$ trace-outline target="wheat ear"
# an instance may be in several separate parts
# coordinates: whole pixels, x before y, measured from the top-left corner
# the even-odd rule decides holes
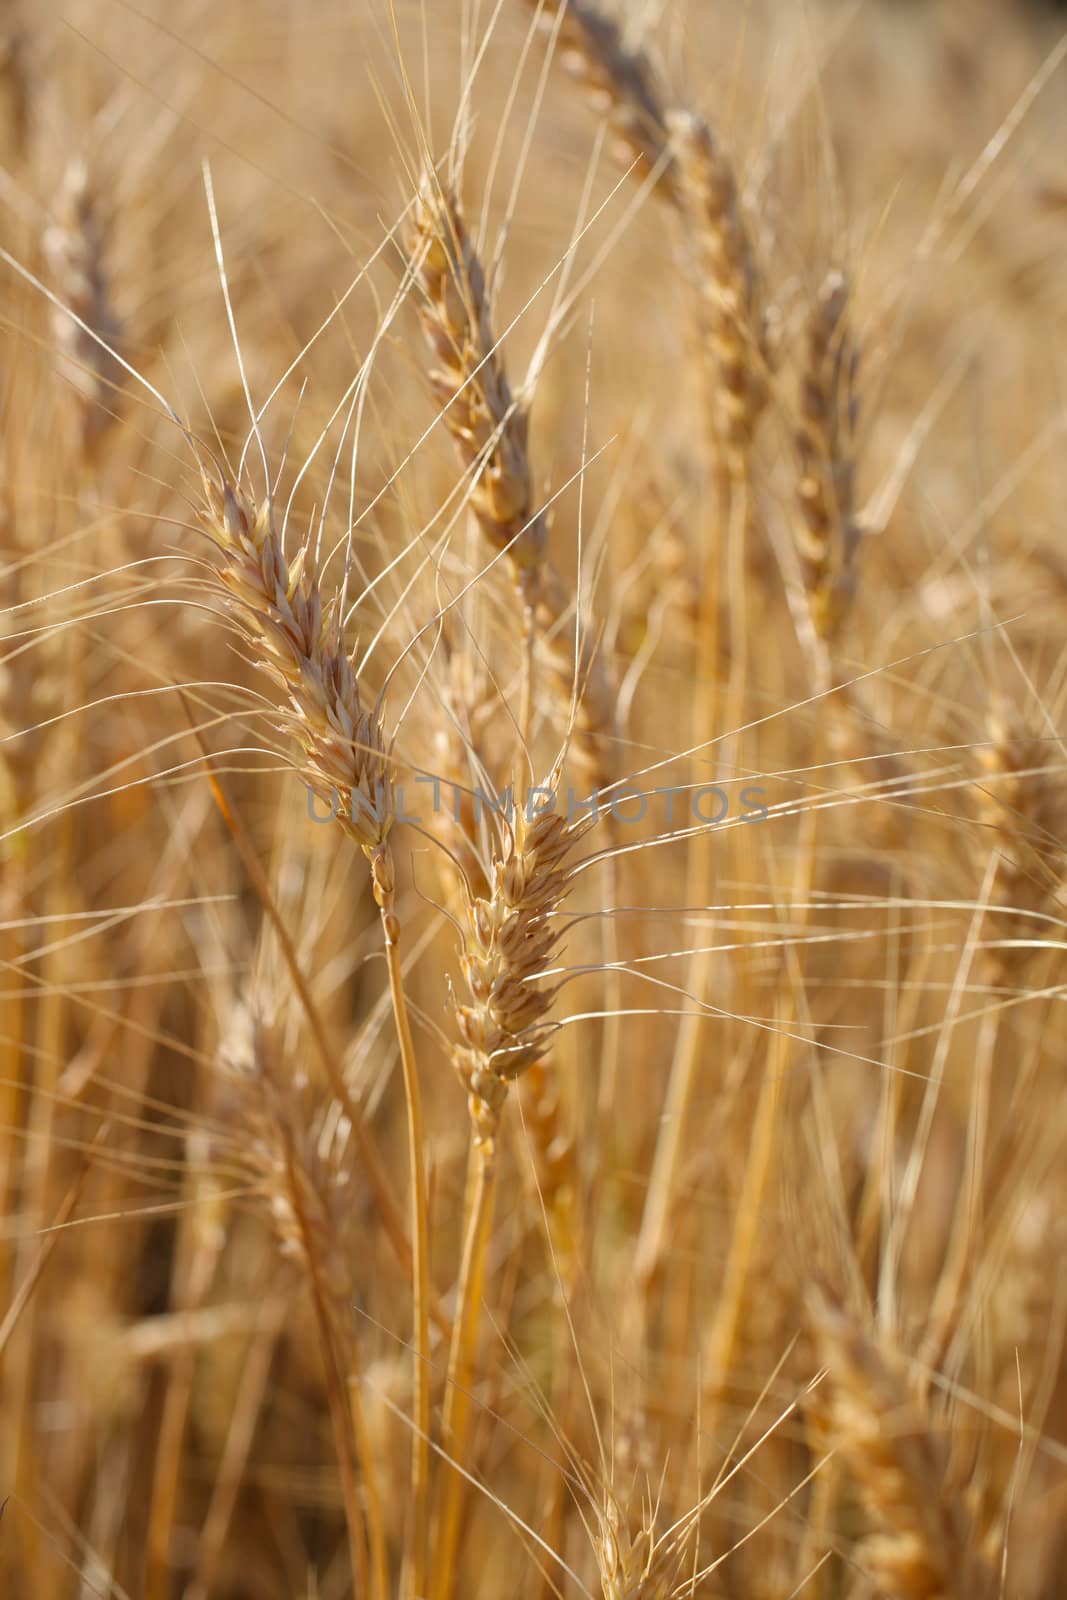
[[[470,1391],[484,1288],[486,1248],[492,1224],[500,1118],[511,1085],[541,1059],[558,1024],[549,1016],[556,991],[542,981],[560,946],[558,915],[570,885],[569,859],[578,840],[591,825],[588,817],[571,824],[554,811],[558,770],[549,783],[531,792],[549,797],[539,809],[529,804],[503,824],[503,847],[492,862],[488,896],[469,898],[461,963],[468,993],[455,1007],[460,1042],[455,1051],[455,1065],[467,1093],[472,1133],[460,1272],[442,1432],[444,1445],[457,1465],[464,1465],[470,1423]],[[454,1580],[465,1481],[458,1471],[446,1471],[438,1502],[434,1549],[434,1600],[449,1600]]]
[[[313,792],[333,808],[339,824],[367,858],[380,915],[392,1003],[405,1087],[413,1215],[412,1248],[415,1424],[412,1467],[413,1524],[412,1579],[415,1594],[421,1589],[426,1538],[430,1419],[428,1212],[421,1094],[399,960],[400,925],[395,910],[395,873],[389,838],[395,816],[391,769],[380,712],[364,708],[352,658],[345,649],[339,603],[324,602],[310,545],[305,545],[290,564],[275,530],[270,502],[257,508],[237,489],[226,482],[221,488],[204,475],[205,503],[200,520],[215,551],[217,579],[241,628],[254,647],[277,693],[294,753],[294,765]]]
[[[553,33],[559,58],[565,70],[581,85],[594,109],[606,118],[612,133],[616,156],[643,178],[653,178],[660,195],[673,202],[677,200],[677,172],[669,142],[666,112],[650,62],[642,51],[626,47],[619,25],[584,0],[528,0],[542,29]]]
[[[796,540],[802,563],[804,584],[815,634],[825,644],[834,640],[853,590],[855,559],[860,536],[855,503],[858,349],[851,330],[849,283],[842,271],[834,270],[827,275],[818,294],[809,323],[805,359],[801,374],[796,443],[800,466],[797,490]]]
[[[118,350],[122,329],[112,301],[110,280],[105,259],[108,232],[87,164],[79,158],[70,162],[60,188],[54,221],[45,231],[43,245],[59,298],[85,326],[80,325],[62,309],[53,308],[53,323],[65,374],[78,397],[80,434],[85,457],[92,458],[115,419],[115,403],[124,374],[112,351]]]
[[[1025,980],[1027,964],[1035,958],[1034,915],[1058,914],[1063,878],[1063,855],[1054,787],[1042,769],[1048,761],[1050,745],[1025,726],[1009,696],[998,689],[991,694],[986,715],[987,742],[980,747],[979,760],[986,780],[977,787],[982,819],[991,835],[997,861],[990,920],[995,934],[983,958],[994,987]],[[979,1244],[987,1244],[986,1227],[997,1213],[996,1180],[990,1178],[990,1140],[994,1073],[1004,1013],[998,1006],[982,1016],[974,1050],[965,1163],[950,1240],[930,1310],[921,1356],[926,1363],[941,1362],[956,1319],[958,1305]],[[1014,1093],[1024,1102],[1028,1092],[1023,1073],[1015,1075]]]
[[[861,1542],[856,1557],[879,1592],[900,1600],[991,1600],[997,1590],[968,1509],[949,1481],[946,1448],[922,1408],[909,1392],[895,1356],[879,1347],[828,1294],[816,1290],[812,1296],[812,1314],[831,1389],[831,1411],[836,1444],[858,1481],[866,1509],[877,1530]]]
[[[419,317],[437,365],[429,375],[432,388],[465,470],[470,471],[469,502],[490,548],[504,555],[523,607],[524,649],[519,732],[528,747],[532,722],[535,613],[547,543],[547,524],[543,512],[535,508],[533,481],[528,449],[528,415],[513,397],[492,325],[490,301],[483,266],[466,226],[457,195],[442,190],[433,173],[423,180],[416,202],[410,247],[411,269],[421,296]]]
[[[733,166],[724,144],[702,117],[683,109],[670,112],[669,123],[678,161],[682,197],[696,263],[705,328],[712,359],[714,421],[730,476],[738,479],[747,468],[757,427],[768,401],[771,354],[761,280]]]
[[[679,1591],[679,1579],[695,1530],[695,1519],[684,1517],[665,1535],[657,1537],[655,1530],[655,1506],[646,1505],[639,1519],[635,1519],[612,1490],[606,1489],[594,1498],[591,1537],[603,1600],[670,1600]]]
[[[576,664],[566,620],[572,608],[568,588],[546,558],[547,520],[536,506],[528,444],[528,414],[513,397],[492,325],[490,299],[483,269],[455,194],[442,192],[429,177],[420,190],[409,251],[413,275],[421,294],[420,319],[437,364],[429,379],[465,469],[471,471],[470,504],[490,548],[504,554],[524,608],[526,657],[518,726],[528,746],[532,711],[533,654],[538,642],[544,647],[553,681],[563,689],[568,706],[575,684],[576,713],[572,748],[595,785],[604,779],[604,744],[614,726],[614,697],[610,680],[592,642],[585,638]]]
[[[268,1203],[282,1251],[300,1265],[306,1277],[319,1338],[340,1470],[356,1590],[384,1600],[388,1592],[385,1536],[376,1470],[361,1403],[359,1354],[353,1323],[354,1288],[345,1251],[340,1247],[341,1221],[338,1210],[349,1203],[343,1173],[328,1140],[324,1141],[307,1094],[308,1079],[286,1062],[276,1028],[255,1004],[234,1007],[222,1046],[223,1060],[238,1091],[245,1135],[241,1151]],[[355,1470],[358,1463],[363,1487],[362,1498]],[[366,1509],[366,1532],[361,1497]]]
[[[465,468],[471,471],[470,502],[484,536],[495,551],[503,552],[523,597],[531,604],[545,552],[547,532],[544,516],[536,510],[527,442],[528,416],[513,396],[492,327],[485,274],[455,194],[442,192],[433,177],[425,179],[416,203],[410,249],[413,275],[421,293],[420,316],[426,337],[438,364],[429,376],[433,391]]]

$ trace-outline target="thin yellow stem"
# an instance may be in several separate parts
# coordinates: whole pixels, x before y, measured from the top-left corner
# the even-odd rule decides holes
[[[302,1240],[309,1289],[319,1336],[328,1404],[333,1428],[347,1529],[353,1585],[356,1595],[370,1594],[370,1574],[367,1540],[359,1489],[358,1457],[367,1491],[368,1509],[379,1502],[373,1483],[374,1461],[369,1454],[360,1455],[362,1442],[356,1434],[351,1404],[345,1391],[350,1392],[353,1379],[338,1348],[337,1331],[323,1287],[314,1232],[303,1206],[291,1133],[284,1121],[279,1120],[290,1200]],[[350,1340],[351,1353],[355,1355],[355,1342]]]
[[[457,1466],[464,1466],[470,1428],[471,1388],[483,1300],[487,1245],[493,1216],[497,1163],[496,1124],[488,1132],[476,1132],[472,1140],[465,1207],[464,1241],[458,1288],[458,1306],[449,1358],[443,1425],[443,1446]],[[466,1479],[446,1463],[439,1492],[435,1527],[432,1600],[450,1600],[454,1588],[456,1560]]]
[[[393,911],[393,871],[387,845],[372,864],[376,895],[380,908],[391,998],[400,1053],[407,1112],[408,1147],[412,1200],[412,1292],[414,1331],[413,1366],[413,1390],[415,1406],[411,1475],[412,1521],[407,1567],[407,1592],[416,1598],[424,1593],[427,1540],[430,1431],[430,1382],[431,1374],[429,1328],[430,1297],[427,1189],[424,1154],[424,1123],[415,1052],[403,986],[399,952],[399,923]]]
[[[686,986],[695,1008],[684,1016],[678,1032],[633,1267],[643,1302],[648,1298],[662,1256],[669,1223],[670,1205],[683,1147],[686,1118],[703,1052],[706,1016],[702,1008],[710,967],[709,953],[700,950],[689,959]],[[693,700],[692,744],[699,747],[714,735],[718,702],[717,681],[720,646],[720,587],[709,582],[704,594],[700,633],[699,691]],[[743,485],[723,475],[719,480],[718,509],[719,525],[728,529],[726,547],[731,559],[742,542],[747,520],[747,497]],[[690,895],[693,905],[704,906],[711,898],[713,852],[709,831],[694,834],[691,848]],[[731,667],[730,704],[739,703],[737,651]],[[731,630],[739,626],[731,610]]]

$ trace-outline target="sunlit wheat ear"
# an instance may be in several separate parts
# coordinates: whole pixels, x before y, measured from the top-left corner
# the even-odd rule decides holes
[[[610,680],[588,637],[584,638],[575,658],[572,593],[546,558],[547,524],[543,511],[535,510],[532,470],[527,447],[528,417],[513,398],[493,334],[487,285],[455,195],[441,195],[432,178],[425,181],[417,202],[410,251],[413,275],[422,295],[419,316],[439,366],[430,374],[434,390],[465,467],[471,468],[470,502],[489,547],[505,555],[525,608],[529,650],[541,649],[568,723],[572,696],[577,700],[571,749],[594,784],[604,776],[604,746],[614,726],[614,697]],[[529,731],[528,708],[519,715],[524,737]],[[528,676],[523,699],[530,693]]]
[[[396,882],[390,835],[396,817],[392,772],[379,711],[364,708],[352,656],[345,649],[340,597],[323,598],[310,544],[305,544],[290,564],[275,529],[270,501],[257,508],[230,482],[220,486],[205,474],[201,523],[213,546],[217,579],[237,621],[271,680],[291,745],[293,766],[368,859],[381,926],[405,1090],[413,1223],[413,1360],[416,1432],[413,1437],[412,1498],[414,1507],[411,1559],[414,1585],[421,1585],[427,1499],[430,1416],[428,1220],[421,1093],[399,959],[400,923],[395,910]]]
[[[509,1086],[542,1056],[557,1025],[550,1016],[557,988],[545,984],[542,978],[557,953],[561,934],[558,915],[568,891],[573,852],[589,821],[569,823],[546,804],[541,810],[529,805],[516,808],[513,824],[503,823],[503,847],[492,863],[490,890],[486,897],[471,897],[467,909],[464,947],[461,962],[469,997],[455,1006],[461,1043],[455,1063],[466,1087],[476,1136],[493,1139]]]
[[[547,542],[546,518],[536,507],[527,443],[528,422],[525,411],[515,402],[493,333],[484,271],[465,224],[456,195],[439,191],[433,177],[424,180],[414,210],[414,224],[409,246],[411,266],[419,294],[421,323],[437,363],[429,378],[464,466],[471,470],[470,503],[491,549],[503,553],[528,606],[535,597]]]
[[[626,166],[634,165],[642,178],[655,174],[656,189],[668,200],[677,199],[677,172],[669,147],[666,113],[651,65],[641,52],[626,47],[617,24],[585,0],[544,0],[538,12],[541,27],[557,36],[557,53],[565,70],[580,83],[595,110],[606,118],[614,139],[615,153]],[[526,0],[532,9],[538,10],[538,0]]]
[[[800,468],[797,486],[798,513],[795,527],[809,609],[817,637],[830,643],[840,626],[852,596],[860,534],[855,504],[856,440],[859,406],[857,383],[859,354],[851,326],[849,282],[837,269],[825,277],[810,317],[800,383],[796,444]]]
[[[673,111],[669,121],[710,353],[712,373],[712,414],[731,477],[742,477],[751,454],[756,430],[767,405],[772,354],[762,282],[744,213],[735,171],[724,146],[705,121],[689,111]]]
[[[115,410],[124,371],[111,352],[119,349],[122,330],[112,299],[110,281],[106,264],[107,230],[102,207],[85,162],[77,157],[68,167],[56,201],[54,222],[45,230],[43,245],[57,296],[95,334],[95,338],[57,306],[51,315],[64,373],[78,397],[81,440],[86,454],[92,456],[115,419]]]
[[[909,1390],[896,1359],[876,1343],[835,1300],[820,1290],[811,1293],[811,1313],[830,1389],[830,1412],[835,1443],[857,1480],[868,1515],[877,1530],[861,1541],[853,1558],[872,1581],[876,1593],[908,1600],[991,1600],[998,1590],[975,1525],[961,1495],[949,1480],[947,1444]]]
[[[217,578],[231,611],[273,683],[281,707],[288,711],[284,727],[295,748],[294,764],[313,792],[336,813],[338,823],[374,863],[379,862],[395,816],[391,771],[380,714],[364,707],[351,655],[345,649],[340,611],[335,597],[324,601],[309,544],[289,562],[273,525],[269,502],[256,507],[238,488],[206,479],[201,524],[213,545]]]
[[[690,1543],[688,1524],[660,1539],[656,1539],[654,1506],[645,1506],[640,1517],[633,1517],[610,1490],[594,1501],[591,1535],[603,1600],[668,1600],[675,1592]]]

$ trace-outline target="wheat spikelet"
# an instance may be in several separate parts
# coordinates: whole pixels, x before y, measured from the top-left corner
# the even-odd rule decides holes
[[[877,1346],[829,1296],[821,1292],[812,1295],[813,1320],[829,1376],[833,1427],[838,1447],[857,1478],[867,1511],[879,1531],[862,1540],[855,1557],[872,1579],[878,1593],[899,1600],[991,1600],[997,1590],[969,1512],[949,1479],[946,1445],[909,1391],[893,1358]]]
[[[540,27],[554,31],[558,53],[564,69],[581,84],[593,107],[609,121],[618,158],[644,178],[654,174],[658,191],[671,202],[677,200],[677,175],[669,144],[666,113],[651,65],[643,53],[626,47],[618,24],[584,0],[526,0],[537,12]]]
[[[273,526],[270,503],[255,507],[241,491],[227,483],[221,489],[205,478],[205,502],[200,519],[215,551],[217,577],[240,627],[259,652],[262,663],[290,713],[285,726],[299,750],[295,765],[315,795],[334,810],[341,826],[379,868],[395,814],[390,767],[379,713],[364,708],[351,655],[345,649],[337,601],[324,602],[310,546],[305,545],[290,564]]]
[[[483,898],[471,897],[467,910],[465,947],[460,961],[470,996],[455,1007],[462,1044],[455,1061],[468,1093],[476,1136],[492,1140],[509,1085],[541,1056],[556,1025],[548,1018],[556,991],[538,982],[557,952],[560,935],[557,915],[568,890],[568,857],[589,823],[585,820],[570,824],[547,804],[537,809],[530,803],[515,811],[513,822],[505,825],[503,850],[492,862],[490,894]]]
[[[439,365],[429,377],[465,469],[471,469],[470,502],[486,539],[495,551],[503,551],[520,590],[529,605],[535,595],[548,537],[544,514],[535,510],[533,483],[527,446],[528,414],[514,400],[492,330],[485,274],[454,194],[441,194],[431,177],[420,188],[409,249],[414,279],[421,293],[420,316],[425,334]]]
[[[106,265],[107,229],[87,164],[78,157],[69,164],[60,188],[54,221],[45,231],[43,244],[59,297],[92,333],[59,308],[53,310],[54,331],[63,359],[63,371],[78,395],[82,445],[88,455],[92,455],[115,420],[114,409],[124,371],[110,351],[118,348],[122,328],[112,302],[110,281]]]
[[[731,477],[740,477],[750,456],[755,432],[769,396],[768,376],[771,354],[761,281],[733,167],[720,140],[702,118],[685,110],[670,113],[669,125],[679,167],[681,191],[699,276],[699,287],[716,380],[711,399],[714,423]]]
[[[633,1518],[612,1490],[608,1489],[594,1498],[592,1536],[602,1600],[668,1600],[675,1593],[692,1531],[689,1519],[685,1518],[665,1536],[656,1538],[654,1506],[646,1506],[640,1518]]]
[[[859,357],[849,320],[850,290],[845,274],[835,270],[826,275],[809,321],[806,356],[801,375],[796,443],[800,464],[796,537],[813,625],[819,638],[830,642],[840,625],[854,586],[854,563],[860,536],[855,503],[855,444],[858,416],[857,374]]]
[[[574,748],[593,784],[604,776],[603,748],[614,725],[614,696],[611,681],[589,638],[584,639],[576,665],[566,619],[572,610],[572,595],[546,557],[548,527],[544,512],[534,510],[533,479],[527,444],[528,414],[515,403],[492,331],[489,299],[482,266],[471,241],[455,194],[441,196],[428,179],[421,191],[410,252],[413,273],[424,297],[420,310],[424,332],[441,366],[431,374],[431,383],[465,467],[474,470],[469,497],[481,530],[493,550],[504,551],[526,611],[530,647],[543,650],[561,702],[568,707],[576,686]]]

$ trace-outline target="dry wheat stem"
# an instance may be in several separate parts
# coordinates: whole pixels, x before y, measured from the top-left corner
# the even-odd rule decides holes
[[[391,1246],[402,1270],[410,1275],[413,1267],[413,1251],[403,1220],[397,1208],[383,1160],[366,1125],[365,1117],[346,1083],[327,1036],[322,1019],[303,972],[292,939],[279,910],[266,875],[242,821],[232,807],[217,775],[212,771],[202,739],[194,726],[191,731],[205,757],[205,772],[215,803],[241,858],[260,903],[275,932],[282,955],[306,1019],[321,1062],[332,1089],[349,1120],[359,1147],[364,1169]],[[447,1335],[450,1324],[433,1301],[430,1308],[443,1332]]]
[[[446,1378],[446,1392],[442,1423],[442,1445],[449,1458],[442,1462],[431,1543],[431,1577],[430,1600],[451,1600],[455,1583],[458,1552],[467,1479],[449,1465],[450,1460],[466,1468],[470,1429],[472,1388],[475,1371],[480,1320],[485,1294],[486,1256],[492,1225],[497,1177],[497,1145],[495,1137],[484,1134],[472,1137],[464,1205],[463,1246],[457,1285],[457,1304]]]

